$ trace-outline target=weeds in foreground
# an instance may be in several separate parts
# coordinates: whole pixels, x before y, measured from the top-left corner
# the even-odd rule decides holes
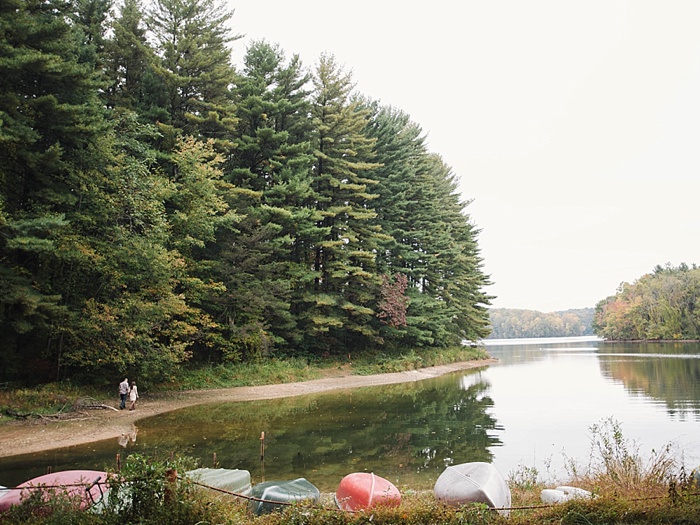
[[[626,438],[623,434],[620,422],[612,418],[607,418],[590,427],[591,437],[591,453],[587,468],[575,467],[570,474],[574,481],[600,491],[631,495],[641,492],[648,494],[663,492],[663,487],[677,478],[682,470],[674,454],[672,444],[667,444],[658,450],[653,450],[647,460],[641,455],[639,444]]]
[[[692,494],[698,495],[700,491],[700,475],[697,479],[693,473],[687,474],[674,452],[674,447],[669,443],[659,450],[652,450],[648,458],[642,456],[639,445],[623,436],[621,423],[612,418],[607,418],[590,427],[591,449],[588,464],[584,466],[569,459],[567,465],[568,481],[557,485],[573,485],[590,491],[595,497],[606,496],[617,505],[621,501],[636,501],[643,500],[656,501],[660,498],[668,499],[672,505],[683,500],[685,496]],[[514,506],[535,506],[540,504],[539,494],[546,485],[537,468],[520,465],[518,469],[510,473],[508,480]],[[604,498],[598,501],[598,507],[615,506]],[[566,518],[574,521],[574,513]],[[610,513],[615,514],[614,510],[607,509]],[[546,480],[550,485],[552,480]]]

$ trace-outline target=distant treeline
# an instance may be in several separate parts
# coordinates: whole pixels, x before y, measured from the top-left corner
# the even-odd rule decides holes
[[[569,337],[589,335],[593,335],[592,324],[594,308],[577,309],[548,313],[531,310],[518,309],[493,308],[489,310],[492,332],[489,338],[496,339],[551,337]]]
[[[252,42],[236,69],[228,45],[235,39],[233,11],[221,0],[86,0],[0,1],[0,381],[69,379],[87,381],[132,377],[154,381],[168,379],[186,362],[222,363],[285,354],[309,358],[370,348],[385,351],[451,346],[488,336],[488,277],[483,273],[476,229],[459,192],[457,176],[440,156],[428,150],[423,130],[401,111],[357,93],[351,73],[326,54],[311,68],[266,41]]]
[[[682,263],[678,267],[657,265],[652,273],[646,274],[631,284],[624,282],[619,286],[616,294],[601,301],[596,305],[593,326],[596,334],[608,340],[661,340],[700,339],[700,268]]]

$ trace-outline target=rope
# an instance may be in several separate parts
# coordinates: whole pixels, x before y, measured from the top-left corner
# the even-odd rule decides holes
[[[234,492],[195,481],[189,478],[183,478],[178,475],[178,479],[187,481],[198,486],[246,500],[283,506],[298,506],[302,508],[320,510],[330,510],[354,513],[356,511],[348,511],[341,509],[329,508],[316,505],[302,504],[295,502],[287,502],[263,499]],[[3,491],[20,490],[34,490],[57,489],[72,487],[85,487],[87,491],[93,486],[107,485],[109,482],[103,481],[99,478],[92,482],[52,485],[46,485],[44,484],[13,487],[5,487]],[[489,510],[496,511],[533,510],[553,508],[561,505],[563,503],[555,503],[553,504],[548,504],[491,508]],[[627,500],[632,502],[649,501],[668,498],[668,495],[637,498]],[[700,496],[700,490],[686,494],[690,496]]]
[[[219,492],[250,501],[274,504],[284,506],[297,506],[304,509],[325,510],[341,511],[343,509],[328,508],[317,505],[301,504],[298,502],[285,502],[263,499],[252,496],[245,495],[224,489],[207,485],[190,479],[186,478],[191,483],[214,491]],[[353,511],[342,511],[345,512],[355,512]],[[179,479],[184,479],[180,477]]]
[[[76,483],[71,483],[56,485],[52,485],[42,484],[22,486],[10,487],[5,487],[0,490],[0,492],[6,491],[21,490],[36,490],[55,489],[59,489],[71,487],[91,487],[94,485],[105,485],[109,484],[105,481],[101,481],[97,480],[92,482]]]

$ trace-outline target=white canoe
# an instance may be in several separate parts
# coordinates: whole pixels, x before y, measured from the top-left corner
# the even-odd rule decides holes
[[[575,499],[589,499],[593,497],[592,493],[581,488],[569,486],[560,486],[553,489],[545,489],[541,491],[541,502],[550,504],[566,502]]]
[[[501,514],[508,515],[511,504],[511,492],[505,480],[501,474],[493,465],[483,462],[471,462],[448,467],[438,478],[434,487],[434,494],[437,499],[453,506],[457,506],[467,503],[483,503],[494,509],[498,509]]]

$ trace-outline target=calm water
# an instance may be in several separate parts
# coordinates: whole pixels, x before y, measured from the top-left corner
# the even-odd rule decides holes
[[[0,459],[0,484],[10,486],[45,472],[48,466],[58,469],[114,467],[116,454],[140,453],[166,455],[173,451],[200,459],[204,467],[211,464],[215,453],[221,467],[249,469],[254,481],[305,477],[324,491],[333,491],[345,473],[371,470],[397,484],[419,489],[430,489],[447,464],[471,461],[491,461],[506,475],[524,468],[537,467],[543,479],[566,476],[565,465],[572,460],[585,466],[590,450],[590,427],[612,417],[621,424],[624,436],[636,443],[643,457],[671,443],[683,451],[682,459],[690,468],[700,465],[700,344],[622,345],[581,338],[497,341],[488,341],[488,352],[501,361],[498,365],[408,384],[365,388],[275,400],[196,406],[138,422],[136,441],[121,445],[115,440],[32,455]],[[266,433],[264,462],[260,458],[260,433]]]

